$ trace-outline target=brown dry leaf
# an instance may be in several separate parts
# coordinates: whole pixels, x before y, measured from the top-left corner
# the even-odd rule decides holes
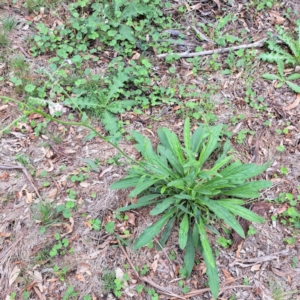
[[[48,193],[47,197],[50,198],[55,198],[57,194],[57,190],[58,192],[57,188],[52,188],[54,189],[51,189]]]
[[[0,179],[7,179],[5,178],[9,177],[9,173],[4,173],[0,175]]]
[[[237,248],[236,254],[236,258],[240,258],[240,253],[243,243],[240,243]]]
[[[33,193],[30,193],[26,190],[28,189],[25,189],[26,197],[26,201],[29,205],[30,204],[33,202]]]
[[[198,3],[189,7],[191,8],[189,9],[193,10],[197,10],[202,7],[202,4],[200,3]]]
[[[86,182],[81,182],[80,185],[81,187],[86,188],[90,186],[90,183]]]
[[[34,270],[33,274],[34,276],[35,282],[41,293],[42,291],[43,293],[44,289],[42,284],[43,280],[42,275],[39,271],[35,270]]]
[[[225,269],[221,269],[225,277],[226,282],[234,281],[234,277],[231,276],[230,272]]]
[[[269,11],[269,13],[271,17],[274,24],[282,25],[286,20],[284,17],[280,16],[278,12],[274,11]]]
[[[297,107],[300,102],[300,94],[297,94],[295,101],[291,104],[287,106],[282,108],[283,110],[287,111]]]
[[[288,205],[289,204],[285,203],[279,207],[274,213],[274,215],[277,215],[282,213],[287,210],[288,206]]]
[[[260,268],[261,264],[255,264],[257,265],[253,265],[250,270],[253,271],[251,272],[258,271]]]
[[[11,233],[6,233],[0,232],[0,237],[5,237],[6,238],[11,236]]]
[[[65,226],[68,230],[67,232],[60,236],[63,236],[61,237],[65,236],[70,233],[73,232],[74,222],[74,221],[73,217],[70,217],[69,220],[71,224],[70,225],[68,224],[64,224],[64,228]]]
[[[74,279],[78,279],[77,280],[85,283],[86,281],[83,275],[84,274],[78,273],[76,273],[74,277],[76,278]]]
[[[132,60],[138,60],[140,57],[140,53],[136,52],[135,53],[132,57]]]
[[[124,213],[128,216],[128,223],[134,226],[136,225],[135,222],[135,215],[132,213],[128,212]]]
[[[0,106],[0,111],[4,110],[9,106],[7,105],[4,105]]]
[[[152,264],[151,263],[151,268],[153,271],[155,273],[157,269],[158,263],[159,258],[160,258],[159,254],[157,254],[154,256],[154,260]]]
[[[33,288],[35,292],[39,298],[41,300],[46,300],[45,296],[41,294],[41,293],[36,286],[33,286]]]
[[[9,277],[9,286],[11,286],[18,277],[21,271],[21,270],[17,264],[13,269]]]

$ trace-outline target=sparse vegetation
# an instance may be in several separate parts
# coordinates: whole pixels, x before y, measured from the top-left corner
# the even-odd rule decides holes
[[[239,287],[227,293],[227,298],[237,299],[245,285],[250,298],[258,296],[252,288],[254,272],[236,265],[230,269],[222,262],[233,260],[233,252],[239,241],[236,233],[245,240],[234,255],[240,258],[254,257],[263,246],[256,242],[259,233],[268,241],[267,256],[287,247],[291,252],[298,246],[300,217],[297,156],[299,146],[298,111],[300,88],[299,62],[300,52],[297,6],[284,7],[276,0],[250,1],[241,3],[218,1],[187,3],[140,0],[67,0],[30,0],[5,2],[0,0],[1,11],[0,24],[0,186],[1,218],[0,243],[2,268],[1,280],[7,288],[0,291],[0,299],[29,299],[36,296],[66,299],[103,299],[110,293],[117,297],[160,299],[169,289],[177,293],[168,296],[175,298],[197,296],[194,292],[210,286],[203,298],[217,298],[220,278],[226,290],[234,286],[226,285],[233,277]],[[262,276],[262,285],[276,300],[290,295],[281,284],[286,276],[278,276],[274,282],[270,274]],[[299,268],[299,260],[294,252],[276,261],[294,269]],[[169,286],[162,289],[157,286],[158,281],[168,282]],[[263,38],[255,48],[249,48],[258,37]],[[275,268],[267,267],[259,272],[275,272]],[[296,276],[288,282],[295,288]],[[190,55],[186,59],[177,54]],[[208,50],[210,55],[201,55]]]

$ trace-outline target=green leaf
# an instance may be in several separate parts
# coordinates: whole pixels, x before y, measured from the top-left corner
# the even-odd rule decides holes
[[[34,91],[36,87],[35,85],[31,84],[27,84],[24,89],[25,89],[26,92],[30,93]]]
[[[118,121],[116,117],[110,112],[106,110],[104,110],[101,114],[101,122],[105,125],[105,129],[110,133],[110,135],[114,136],[117,132],[119,128],[118,127]]]
[[[119,33],[126,39],[130,41],[134,42],[135,40],[134,36],[132,32],[132,28],[126,25],[122,24],[119,27]]]
[[[171,197],[164,199],[161,203],[157,204],[155,208],[154,208],[150,211],[150,215],[155,216],[153,215],[157,215],[163,212],[168,208],[172,205],[170,204],[175,204],[176,198],[172,197]]]
[[[208,135],[207,127],[206,129],[203,125],[199,125],[199,126],[195,131],[192,136],[191,141],[191,149],[194,153],[198,154],[199,151],[201,146],[202,146],[203,142]]]
[[[117,189],[124,189],[129,187],[136,186],[140,179],[141,178],[133,177],[125,177],[125,178],[113,183],[113,184],[110,185],[110,188],[114,190]]]
[[[284,76],[284,62],[281,60],[277,60],[277,65],[279,74],[281,77],[282,79]]]
[[[295,73],[290,75],[287,77],[287,80],[295,80],[300,79],[300,74],[299,73]]]
[[[262,78],[269,80],[280,80],[282,79],[278,76],[274,74],[264,74],[263,73]]]
[[[207,259],[208,264],[212,267],[215,267],[215,262],[211,247],[209,243],[208,237],[205,229],[204,222],[200,216],[198,226],[198,230],[200,237],[200,241],[203,249],[203,253]]]
[[[204,146],[203,144],[203,148],[200,154],[199,161],[200,166],[202,166],[204,163],[216,148],[218,144],[219,138],[222,128],[222,124],[220,124],[210,129],[209,136],[207,143]]]
[[[237,232],[240,236],[244,238],[245,236],[243,228],[241,226],[234,216],[224,207],[226,206],[219,205],[217,201],[208,199],[201,199],[201,202],[207,206],[210,210],[214,212],[217,217],[223,220],[229,226]]]
[[[187,240],[186,249],[184,257],[184,264],[186,272],[186,276],[189,277],[192,271],[195,261],[195,251],[192,234],[191,230],[188,231],[188,236]]]
[[[152,14],[152,12],[151,7],[145,4],[139,4],[135,2],[137,1],[133,1],[124,9],[121,16],[121,20],[126,20],[129,18],[136,17],[139,15],[148,15],[149,18]],[[124,3],[126,3],[125,1]]]
[[[160,179],[154,179],[150,180],[146,179],[148,180],[140,181],[138,182],[135,189],[130,192],[129,197],[133,197],[136,196],[156,183],[157,183],[162,180]]]
[[[260,223],[265,222],[265,219],[252,211],[246,208],[236,204],[232,203],[229,202],[231,201],[222,201],[218,200],[217,202],[224,207],[225,207],[234,214],[239,216],[243,218],[252,222]]]
[[[171,233],[171,229],[172,230],[175,219],[175,217],[172,217],[167,224],[163,232],[162,233],[161,238],[159,242],[160,246],[159,244],[158,246],[164,247],[166,242],[169,237]]]
[[[225,168],[222,172],[221,170],[220,175],[225,179],[230,179],[231,181],[236,180],[243,181],[250,178],[258,175],[265,171],[269,166],[271,164],[267,163],[263,165],[249,164],[242,164],[238,161]]]
[[[201,251],[205,262],[206,268],[206,272],[208,279],[208,284],[211,290],[212,294],[215,299],[217,299],[219,291],[220,285],[218,273],[218,271],[214,258],[213,259],[213,265],[210,264],[209,259],[206,252],[205,253],[203,243],[200,248],[200,252]]]
[[[138,199],[138,203],[150,203],[150,201],[155,199],[163,195],[159,194],[150,194],[148,195],[142,196],[142,197]]]
[[[136,250],[148,244],[154,237],[154,236],[158,234],[167,221],[171,218],[175,211],[175,209],[172,209],[167,213],[162,216],[158,221],[149,227],[145,229],[143,233],[138,237],[134,245],[134,250]]]
[[[249,182],[227,191],[223,191],[223,194],[226,195],[243,198],[256,198],[260,196],[259,190],[271,187],[272,183],[270,181],[260,180],[262,181],[257,181]]]
[[[189,150],[191,149],[191,145],[190,128],[190,118],[186,118],[184,125],[184,144],[186,149]]]
[[[286,83],[290,88],[292,90],[297,93],[300,93],[300,86],[298,86],[298,85],[288,81],[286,81]]]
[[[186,245],[188,237],[189,225],[189,219],[187,214],[184,214],[184,216],[180,224],[179,228],[179,232],[178,241],[180,249],[184,249]]]
[[[161,143],[164,147],[171,150],[172,152],[177,158],[182,165],[184,161],[184,157],[181,145],[177,136],[174,132],[172,132],[167,128],[161,128],[157,131]]]

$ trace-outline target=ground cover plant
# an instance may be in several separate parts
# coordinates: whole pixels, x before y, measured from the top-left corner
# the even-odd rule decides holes
[[[299,91],[298,40],[300,7],[297,0],[287,0],[284,7],[279,1],[204,1],[200,2],[160,1],[40,0],[0,1],[0,298],[6,299],[159,299],[204,298],[231,299],[296,298],[299,293],[299,178]]]
[[[178,243],[180,248],[186,250],[184,259],[186,274],[189,278],[194,265],[195,249],[199,249],[205,259],[209,284],[215,299],[219,291],[219,283],[216,262],[205,229],[206,225],[212,223],[216,219],[223,220],[225,224],[234,229],[241,237],[245,237],[244,230],[233,215],[237,215],[253,222],[263,222],[264,219],[242,206],[245,202],[240,198],[255,198],[260,196],[259,190],[272,186],[270,182],[261,180],[246,182],[246,180],[262,173],[269,165],[258,166],[253,164],[243,164],[238,161],[230,164],[233,157],[228,155],[228,143],[224,144],[223,151],[217,157],[215,162],[210,160],[216,149],[220,147],[219,142],[222,126],[209,127],[200,125],[190,137],[190,120],[186,119],[184,126],[184,145],[181,145],[177,136],[167,128],[159,129],[158,134],[160,142],[155,152],[152,147],[149,139],[136,132],[132,133],[138,143],[136,147],[144,159],[139,165],[130,167],[128,176],[112,185],[111,188],[115,189],[135,187],[128,196],[132,197],[140,196],[137,203],[120,209],[120,211],[155,205],[155,207],[150,211],[150,215],[161,215],[161,218],[143,232],[135,242],[134,249],[138,249],[148,244],[161,230],[166,223],[166,229],[162,234],[164,242],[168,239],[175,221],[179,223]]]

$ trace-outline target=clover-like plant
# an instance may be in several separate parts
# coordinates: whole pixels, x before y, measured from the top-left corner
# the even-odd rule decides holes
[[[270,187],[271,183],[265,180],[251,181],[246,180],[262,173],[268,165],[243,164],[239,161],[233,162],[233,156],[227,155],[230,145],[228,141],[221,146],[220,137],[222,133],[222,124],[212,127],[200,125],[191,136],[190,131],[190,121],[187,117],[184,126],[184,141],[182,145],[175,133],[166,128],[158,129],[159,144],[156,151],[152,147],[150,140],[139,133],[133,131],[132,134],[137,142],[136,149],[143,155],[143,160],[129,169],[128,174],[125,178],[112,184],[111,189],[122,189],[135,186],[129,197],[139,196],[138,203],[121,208],[120,212],[145,206],[154,206],[150,213],[152,216],[160,215],[159,219],[139,236],[135,242],[134,249],[138,249],[148,244],[164,228],[161,237],[160,243],[163,247],[176,221],[179,223],[178,243],[180,248],[185,249],[184,262],[187,277],[191,274],[194,264],[196,248],[202,253],[206,266],[206,273],[208,277],[208,282],[215,299],[218,295],[219,287],[218,270],[206,230],[208,228],[214,231],[210,225],[216,221],[224,222],[228,226],[234,229],[240,236],[245,237],[244,231],[234,215],[236,215],[253,222],[261,222],[265,220],[243,206],[245,198],[255,198],[260,196],[259,190]]]

